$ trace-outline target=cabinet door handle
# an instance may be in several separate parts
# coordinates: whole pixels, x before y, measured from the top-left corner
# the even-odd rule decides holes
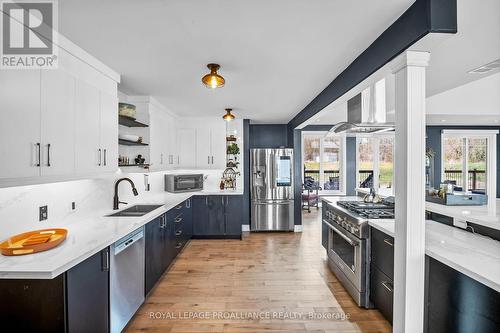
[[[224,196],[221,196],[221,202],[224,207]]]
[[[101,150],[99,147],[98,152],[98,166],[101,166]]]
[[[392,293],[393,291],[392,284],[390,282],[386,281],[382,281],[381,283],[384,288],[388,290],[388,291]]]
[[[384,239],[384,243],[385,243],[390,246],[392,247],[395,245],[389,240],[391,239]]]
[[[105,272],[109,271],[110,265],[109,248],[107,248],[101,251],[101,255],[102,271]]]
[[[178,249],[182,247],[182,243],[177,243],[176,247],[174,248]]]
[[[47,144],[47,167],[50,167],[51,166],[50,161],[50,152],[51,144],[49,144],[51,143]]]
[[[211,158],[211,164],[214,164],[214,159],[212,155]]]
[[[205,199],[206,206],[208,206],[208,196],[206,196]]]
[[[41,165],[41,145],[38,141],[35,145],[37,150],[37,161],[35,165],[38,167],[42,166]]]
[[[106,158],[107,153],[107,149],[104,149],[103,152],[103,163],[105,167],[107,165]]]
[[[210,164],[210,156],[207,156],[207,164]]]
[[[190,208],[191,206],[191,201],[190,200],[192,199],[187,199],[186,202],[186,208]]]
[[[177,217],[174,221],[175,223],[179,223],[182,222],[183,219],[181,217]]]
[[[161,153],[160,156],[160,164],[163,164],[163,153]]]
[[[228,196],[226,196],[226,206],[228,206]]]

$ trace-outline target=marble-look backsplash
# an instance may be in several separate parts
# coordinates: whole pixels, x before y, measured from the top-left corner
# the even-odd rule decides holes
[[[121,182],[119,189],[120,200],[130,203],[141,202],[141,194],[145,193],[144,173],[124,173],[118,172],[114,174],[95,179],[90,179],[6,188],[0,189],[0,241],[16,233],[27,231],[27,226],[31,226],[39,220],[39,206],[48,205],[48,220],[40,222],[40,228],[44,228],[47,224],[58,223],[62,220],[70,218],[75,214],[84,214],[92,210],[112,209],[114,186],[116,180],[123,177],[128,177],[132,179],[140,195],[135,198],[132,194],[130,186],[127,182]],[[223,170],[175,170],[149,173],[150,192],[164,192],[164,175],[170,173],[202,173],[206,176],[204,188],[217,188]],[[76,203],[76,210],[71,210],[72,202]],[[241,187],[241,179],[238,184]]]

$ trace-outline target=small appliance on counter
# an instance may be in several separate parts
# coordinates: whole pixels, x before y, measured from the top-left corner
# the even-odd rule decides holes
[[[426,196],[426,201],[439,204],[451,206],[478,206],[487,204],[487,195],[461,192],[455,192],[451,193],[442,193],[432,194],[428,193]]]
[[[165,191],[175,193],[197,191],[203,190],[204,177],[203,174],[165,174]]]

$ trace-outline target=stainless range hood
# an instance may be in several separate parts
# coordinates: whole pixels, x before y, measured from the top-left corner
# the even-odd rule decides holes
[[[378,94],[378,96],[383,96],[384,100],[380,105],[378,111],[375,102],[376,100],[375,89],[371,87],[347,101],[347,121],[338,123],[329,130],[328,134],[350,133],[359,134],[368,134],[392,131],[394,130],[395,124],[391,122],[386,122],[385,97],[385,83],[378,89],[383,89],[383,95]]]

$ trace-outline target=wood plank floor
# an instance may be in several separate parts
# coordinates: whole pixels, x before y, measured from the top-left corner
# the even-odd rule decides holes
[[[247,233],[242,240],[192,240],[180,255],[169,271],[160,281],[127,327],[127,332],[342,332],[391,332],[391,326],[378,311],[358,308],[351,298],[328,268],[326,262],[326,254],[320,243],[321,236],[320,211],[313,210],[310,214],[304,212],[303,233]]]

